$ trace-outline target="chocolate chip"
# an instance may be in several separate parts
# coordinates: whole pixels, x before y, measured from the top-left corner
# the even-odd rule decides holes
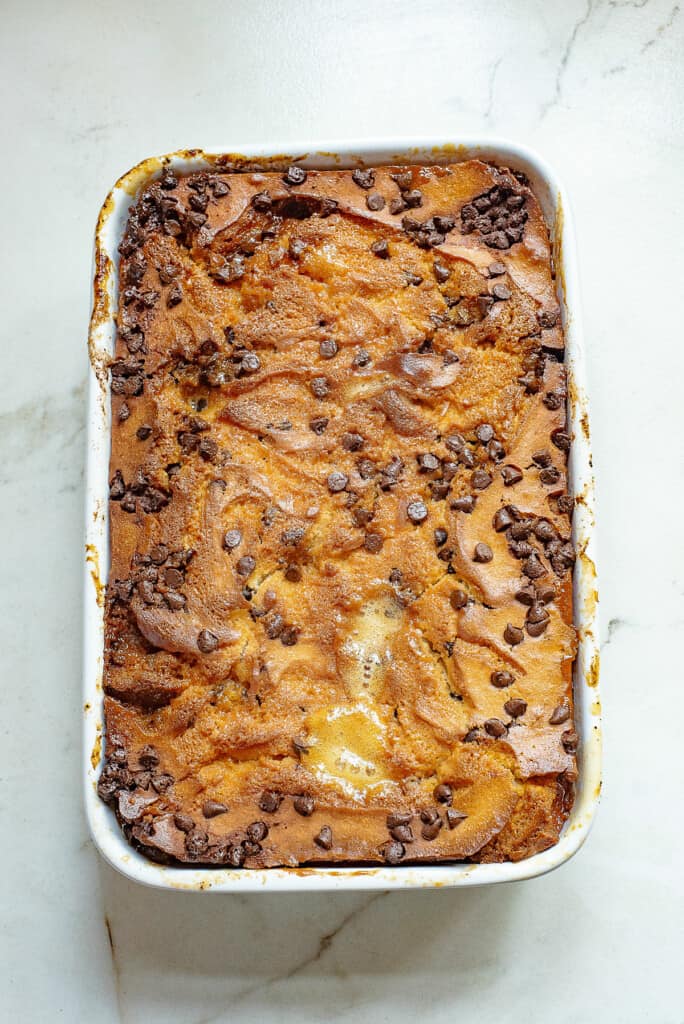
[[[329,851],[333,845],[332,829],[328,826],[323,826],[314,838],[314,843],[324,850]]]
[[[421,821],[427,824],[431,824],[439,819],[439,811],[434,807],[425,807],[420,812],[420,817]]]
[[[199,453],[202,459],[209,462],[214,461],[218,452],[218,446],[217,442],[209,438],[203,438],[200,442],[198,448]]]
[[[453,793],[452,787],[446,783],[440,783],[433,789],[433,795],[436,800],[441,803],[450,805],[452,803]]]
[[[389,575],[389,582],[394,585],[401,583],[403,576],[402,572],[397,568],[392,568]]]
[[[357,186],[365,190],[372,188],[375,182],[375,171],[371,168],[366,169],[355,169],[352,174],[352,179]]]
[[[557,538],[558,534],[554,526],[547,520],[539,520],[535,525],[533,530],[535,537],[543,543],[547,544]]]
[[[379,239],[371,244],[370,248],[372,253],[377,257],[383,259],[388,259],[390,255],[388,243],[386,239]]]
[[[460,589],[455,589],[450,596],[450,604],[454,610],[459,610],[465,607],[468,602],[468,596],[466,592]]]
[[[115,501],[121,500],[126,492],[126,488],[122,474],[120,470],[117,470],[110,481],[109,488],[109,494],[110,500]]]
[[[280,536],[280,539],[283,544],[287,546],[297,546],[302,540],[305,534],[304,528],[300,527],[293,527],[282,532]]]
[[[284,575],[287,580],[291,582],[299,582],[301,579],[301,570],[296,566],[291,565],[286,568]]]
[[[366,198],[366,205],[369,210],[374,212],[382,210],[385,205],[385,198],[379,193],[375,192],[370,194]]]
[[[261,795],[258,802],[258,805],[261,810],[267,813],[274,813],[278,810],[283,798],[282,794],[272,790],[264,790]]]
[[[186,851],[189,857],[195,859],[205,854],[208,848],[208,835],[202,830],[197,828],[186,835],[185,842]]]
[[[229,551],[239,546],[242,541],[242,532],[238,529],[230,529],[224,534],[223,543],[224,548]]]
[[[465,439],[461,434],[455,433],[445,437],[444,440],[445,445],[451,452],[459,453],[465,448]]]
[[[328,380],[324,377],[316,377],[311,380],[310,384],[311,390],[314,396],[319,399],[322,399],[328,396],[330,390]]]
[[[543,396],[543,402],[548,409],[554,411],[560,409],[564,402],[565,398],[564,393],[556,390],[552,390]]]
[[[167,295],[166,304],[168,308],[173,308],[182,302],[183,298],[183,291],[181,286],[179,283],[175,283],[170,289]]]
[[[400,843],[409,844],[414,841],[414,836],[411,827],[407,823],[402,825],[397,825],[389,830],[392,837],[394,839]]]
[[[380,851],[386,863],[390,865],[397,865],[405,855],[405,846],[400,842],[395,840],[384,844],[380,849]]]
[[[304,184],[307,178],[307,173],[304,169],[294,165],[291,165],[283,178],[284,183],[291,186],[298,186]]]
[[[341,443],[343,448],[348,451],[354,452],[359,450],[363,447],[364,439],[360,434],[351,432],[342,434]]]
[[[202,807],[202,813],[205,819],[209,819],[223,814],[228,811],[227,805],[221,802],[209,799],[210,800],[205,801]]]
[[[446,818],[449,829],[452,830],[457,827],[467,818],[466,814],[449,806],[446,811]]]
[[[327,338],[322,340],[319,346],[319,352],[322,358],[331,359],[337,354],[338,350],[337,343],[331,338]]]
[[[475,547],[473,557],[473,561],[480,563],[487,563],[492,561],[493,557],[493,553],[491,548],[486,543],[478,542]]]
[[[348,484],[348,479],[347,475],[339,471],[334,471],[328,475],[327,482],[328,490],[332,493],[338,493],[344,491]]]
[[[282,634],[285,624],[283,617],[279,614],[276,613],[271,616],[266,623],[266,634],[269,639],[277,639]]]
[[[543,468],[548,467],[551,463],[551,456],[547,449],[539,450],[532,453],[532,460],[538,467]]]
[[[159,793],[165,793],[174,783],[174,778],[169,774],[163,773],[152,777],[152,787]]]
[[[494,515],[492,520],[492,524],[495,531],[500,533],[509,528],[514,522],[513,518],[508,508],[505,506],[498,509]]]
[[[298,629],[294,626],[286,626],[282,631],[280,635],[280,640],[282,645],[287,647],[296,645],[298,641]]]
[[[471,480],[473,487],[477,490],[483,490],[490,486],[492,479],[491,475],[486,470],[479,468],[473,472]]]
[[[435,260],[433,267],[434,276],[439,283],[443,283],[447,281],[451,274],[450,268],[442,262],[438,260]]]
[[[511,465],[507,465],[502,467],[500,472],[505,486],[511,486],[522,480],[523,476],[522,472],[518,467]]]
[[[445,544],[448,538],[448,534],[446,530],[442,528],[437,528],[433,534],[435,543],[438,548]]]
[[[169,590],[164,595],[164,599],[169,608],[174,611],[178,611],[185,607],[186,599],[183,595],[173,590]]]
[[[404,212],[406,207],[402,197],[396,197],[392,199],[389,205],[389,212],[394,215]]]
[[[527,703],[523,700],[519,698],[513,698],[504,703],[504,710],[511,718],[516,719],[525,714],[527,710]]]
[[[159,756],[155,748],[150,745],[146,745],[139,751],[138,760],[141,766],[146,769],[151,769],[157,767],[159,763]]]
[[[491,294],[494,299],[498,301],[504,301],[510,299],[512,294],[509,288],[504,283],[496,283],[491,290]]]
[[[432,453],[421,453],[416,456],[419,472],[434,472],[440,468],[440,459]]]
[[[386,822],[388,829],[391,829],[402,825],[406,825],[410,823],[413,817],[413,815],[409,812],[392,812],[386,817]]]
[[[361,368],[367,366],[370,362],[370,355],[366,349],[360,348],[355,354],[351,364],[355,368]]]
[[[476,498],[472,495],[467,495],[456,499],[451,503],[450,507],[454,510],[466,513],[472,513],[476,504]]]
[[[419,286],[423,282],[423,278],[419,275],[408,271],[404,274],[407,285],[412,286]]]
[[[434,840],[437,836],[442,828],[444,823],[440,817],[437,817],[437,819],[430,823],[424,824],[421,830],[421,834],[424,839],[428,841]]]
[[[252,198],[252,204],[254,208],[261,212],[266,212],[272,208],[272,199],[268,191],[262,191],[255,194]]]
[[[570,716],[570,710],[566,703],[563,703],[556,706],[549,719],[549,723],[553,725],[558,725],[567,721]]]
[[[296,812],[303,817],[308,817],[312,815],[315,809],[315,802],[312,796],[308,794],[302,794],[294,797],[293,805]]]
[[[538,600],[545,604],[552,602],[556,596],[556,592],[554,586],[551,584],[545,583],[545,584],[536,584],[536,593]]]
[[[495,277],[503,275],[506,271],[506,266],[501,262],[497,261],[489,265],[488,270],[489,277]]]
[[[560,472],[556,467],[552,466],[541,470],[539,474],[539,481],[545,485],[552,485],[558,482],[560,478]]]
[[[510,672],[504,670],[502,671],[495,671],[490,676],[490,682],[497,688],[506,688],[512,685],[516,680]]]
[[[532,553],[527,559],[522,568],[522,572],[530,579],[537,579],[545,575],[547,571],[536,553]]]
[[[572,730],[568,730],[562,734],[561,741],[566,751],[570,754],[574,754],[576,753],[579,741],[579,737],[576,731]]]
[[[364,540],[364,548],[370,553],[377,553],[382,549],[383,543],[383,538],[380,534],[374,533],[366,533]]]
[[[479,729],[477,727],[474,727],[465,734],[463,738],[463,742],[474,742],[480,739]]]
[[[227,863],[233,867],[240,867],[243,865],[246,858],[246,853],[242,845],[243,844],[236,844],[229,847],[227,858]]]
[[[248,577],[253,572],[256,566],[256,560],[251,555],[244,555],[236,562],[236,570],[239,576]]]
[[[503,722],[496,718],[492,718],[484,721],[484,729],[489,735],[495,738],[500,738],[507,733],[507,728]]]
[[[476,436],[482,444],[488,444],[494,437],[494,429],[489,423],[483,423],[478,426],[475,431]]]
[[[571,438],[569,434],[561,429],[559,428],[551,432],[551,441],[559,450],[567,452],[571,446]]]
[[[407,507],[407,517],[414,525],[418,525],[425,521],[428,515],[428,511],[424,502],[420,500],[416,500],[409,503]]]
[[[535,601],[537,596],[535,590],[529,586],[522,587],[515,593],[515,599],[520,603],[527,606],[531,606]]]
[[[174,823],[179,830],[187,834],[193,830],[195,826],[193,818],[185,814],[179,813],[174,815]]]
[[[197,641],[197,645],[202,654],[206,654],[211,653],[217,649],[219,642],[215,634],[203,628],[198,635]]]
[[[523,630],[509,623],[506,627],[503,635],[506,642],[512,646],[520,644],[524,638]]]
[[[458,453],[458,458],[460,463],[468,468],[472,468],[475,464],[475,457],[472,451],[468,448],[464,448],[461,452]]]

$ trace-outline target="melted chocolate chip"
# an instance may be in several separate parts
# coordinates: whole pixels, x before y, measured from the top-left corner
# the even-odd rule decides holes
[[[328,396],[330,390],[328,380],[324,377],[316,377],[312,379],[310,384],[311,390],[314,396],[319,399],[323,399]]]
[[[329,851],[333,845],[333,837],[331,828],[328,826],[323,826],[314,838],[314,843],[324,850]]]
[[[453,795],[452,787],[446,783],[440,783],[433,789],[433,795],[436,800],[441,803],[450,805],[452,803]]]
[[[419,472],[434,472],[440,468],[440,459],[432,453],[421,453],[416,456]]]
[[[524,715],[527,710],[527,703],[523,700],[519,698],[513,698],[504,703],[504,710],[511,718],[516,719]]]
[[[379,192],[375,192],[369,194],[366,198],[366,205],[369,210],[375,212],[382,210],[385,205],[385,199]]]
[[[258,805],[261,810],[267,813],[274,813],[278,810],[283,798],[282,794],[273,790],[264,790],[261,795],[258,802]]]
[[[478,468],[473,472],[471,480],[472,486],[477,490],[483,490],[490,486],[492,479],[491,475],[484,469]]]
[[[572,730],[568,730],[562,734],[561,741],[564,748],[569,754],[574,754],[576,753],[579,741],[579,737],[576,731]]]
[[[225,813],[228,811],[227,805],[221,802],[209,799],[209,800],[205,801],[202,807],[202,813],[204,818],[208,819],[216,817]]]
[[[570,711],[568,706],[565,702],[556,706],[549,719],[549,723],[553,725],[557,725],[565,723],[570,717]]]
[[[449,806],[446,811],[446,818],[449,829],[452,830],[457,827],[467,818],[466,814]]]
[[[433,822],[424,824],[421,830],[421,834],[424,839],[428,841],[434,840],[438,835],[442,828],[444,823],[440,817],[437,817]]]
[[[510,672],[504,670],[502,671],[495,671],[490,676],[490,682],[497,688],[506,688],[512,685],[516,680]]]
[[[377,257],[383,259],[388,259],[390,256],[389,246],[386,239],[379,239],[371,244],[371,252]]]
[[[293,805],[296,812],[303,817],[308,817],[312,815],[315,809],[315,802],[312,796],[308,794],[302,794],[294,797]]]
[[[414,836],[410,825],[406,824],[402,825],[398,825],[390,829],[390,834],[398,843],[409,844],[414,841]]]
[[[357,186],[365,190],[372,188],[375,182],[375,171],[371,168],[365,169],[355,169],[352,174],[352,179]]]
[[[433,267],[434,276],[439,283],[443,283],[447,281],[451,274],[450,268],[440,260],[435,260]]]
[[[524,638],[523,630],[509,623],[506,627],[503,635],[506,642],[512,646],[516,646],[522,642]]]
[[[476,499],[474,495],[468,495],[456,499],[451,503],[450,507],[455,510],[471,514],[475,507]]]
[[[494,430],[492,426],[486,422],[477,426],[475,433],[478,440],[483,444],[488,444],[494,437]]]
[[[459,610],[465,607],[468,602],[468,596],[464,590],[456,589],[450,594],[450,604],[454,610]]]
[[[382,549],[383,543],[383,538],[380,534],[374,533],[366,533],[364,540],[364,548],[370,553],[377,553]]]
[[[219,642],[215,634],[203,628],[198,635],[197,642],[198,649],[204,654],[208,654],[211,653],[217,649]]]
[[[341,442],[343,448],[348,451],[353,452],[360,450],[363,446],[364,442],[364,438],[358,433],[349,432],[342,435]]]
[[[402,825],[406,825],[410,823],[413,817],[413,815],[409,812],[392,812],[386,817],[386,822],[388,829],[391,829]]]
[[[390,865],[397,865],[405,855],[405,846],[400,842],[395,840],[386,843],[382,846],[380,851],[386,863]]]
[[[238,574],[243,577],[248,577],[254,570],[256,566],[256,561],[253,556],[245,555],[238,560],[236,564],[236,570]]]
[[[493,528],[497,532],[503,532],[513,524],[514,520],[507,506],[503,507],[498,509],[494,515],[492,521]]]
[[[521,471],[518,467],[511,465],[506,465],[501,468],[500,472],[505,486],[509,487],[519,482],[524,477]]]
[[[484,729],[489,735],[495,738],[500,738],[507,734],[507,728],[503,722],[496,718],[490,718],[484,722]]]
[[[491,548],[486,543],[478,542],[475,547],[473,557],[473,561],[480,563],[487,563],[492,561],[493,557],[493,553]]]

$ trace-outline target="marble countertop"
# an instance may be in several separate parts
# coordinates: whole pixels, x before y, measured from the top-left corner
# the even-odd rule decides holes
[[[681,1024],[682,880],[676,857],[682,846],[680,761],[684,552],[681,540],[683,355],[678,312],[682,292],[684,141],[684,10],[672,0],[590,0],[446,3],[442,0],[291,0],[117,3],[66,0],[60,4],[4,0],[0,44],[5,150],[2,168],[0,443],[0,528],[5,539],[0,596],[0,675],[3,699],[0,789],[3,841],[0,1013],[5,1020],[196,1024],[242,1021],[384,1021],[581,1022]],[[567,184],[577,221],[598,493],[605,757],[605,792],[593,832],[576,858],[549,877],[482,890],[360,894],[200,896],[143,891],[101,863],[85,829],[79,775],[82,518],[86,351],[92,230],[99,206],[113,179],[143,157],[181,147],[309,138],[483,133],[506,135],[542,152]]]

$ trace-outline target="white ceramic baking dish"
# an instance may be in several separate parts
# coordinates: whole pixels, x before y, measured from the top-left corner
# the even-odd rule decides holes
[[[501,139],[394,139],[378,143],[346,142],[239,148],[227,155],[228,150],[190,150],[144,161],[122,177],[107,196],[97,221],[94,256],[94,292],[89,334],[90,359],[87,452],[84,641],[84,736],[83,759],[87,816],[93,840],[107,862],[130,878],[153,887],[218,892],[389,889],[477,885],[525,879],[545,873],[566,862],[581,846],[590,828],[600,794],[601,746],[596,575],[594,549],[594,491],[574,234],[566,193],[553,172],[535,153]],[[579,633],[579,649],[574,672],[576,723],[580,735],[579,776],[575,804],[557,846],[517,863],[282,869],[230,869],[155,865],[133,849],[123,837],[112,811],[99,800],[96,791],[103,749],[103,601],[108,565],[108,471],[110,440],[110,406],[108,362],[114,346],[118,264],[117,251],[130,207],[140,189],[158,176],[166,163],[181,173],[214,167],[219,158],[226,169],[246,170],[283,169],[293,162],[317,169],[408,163],[440,164],[475,158],[492,161],[524,172],[529,178],[551,227],[558,289],[566,333],[569,380],[569,423],[574,438],[569,469],[570,486],[578,501],[572,527],[578,556],[574,573],[574,614]]]

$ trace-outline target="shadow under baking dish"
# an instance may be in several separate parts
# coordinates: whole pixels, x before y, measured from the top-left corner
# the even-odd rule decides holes
[[[547,873],[572,858],[586,838],[598,804],[601,781],[601,735],[599,677],[598,601],[594,533],[594,489],[574,236],[566,193],[549,167],[528,149],[500,139],[465,138],[457,140],[435,139],[394,139],[378,142],[330,142],[246,147],[245,153],[225,149],[189,150],[145,160],[119,179],[103,203],[95,233],[93,303],[88,342],[90,359],[88,409],[84,599],[84,725],[83,760],[86,811],[93,840],[106,861],[126,876],[145,885],[181,891],[237,892],[407,889],[481,885],[525,879]],[[558,294],[565,330],[568,379],[568,422],[573,441],[568,469],[570,490],[576,501],[572,530],[577,556],[574,572],[574,619],[580,641],[573,675],[576,723],[580,736],[575,804],[556,846],[517,863],[475,864],[461,862],[397,866],[371,865],[255,869],[156,865],[132,848],[125,839],[111,810],[100,801],[96,789],[103,753],[103,698],[104,588],[108,563],[108,470],[110,438],[110,406],[108,361],[114,349],[118,249],[130,207],[141,188],[158,177],[166,165],[181,173],[211,169],[219,160],[224,170],[285,170],[293,161],[306,168],[333,169],[403,163],[446,164],[476,158],[523,171],[530,180],[551,230]]]

